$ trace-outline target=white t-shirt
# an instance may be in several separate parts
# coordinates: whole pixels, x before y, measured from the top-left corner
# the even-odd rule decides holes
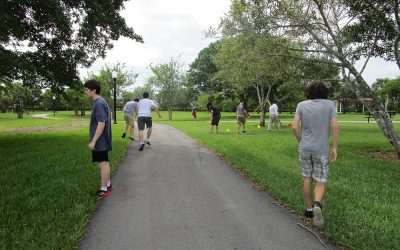
[[[271,105],[269,109],[270,115],[278,115],[278,107],[275,103]]]
[[[154,102],[151,100],[147,98],[140,100],[137,105],[138,109],[138,117],[151,117],[151,112],[152,106],[156,106]]]

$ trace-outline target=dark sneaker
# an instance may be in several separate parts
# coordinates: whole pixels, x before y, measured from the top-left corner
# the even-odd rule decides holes
[[[143,143],[141,144],[140,145],[139,151],[143,151],[145,144]]]
[[[125,138],[126,137],[126,133],[123,133],[122,136],[122,138]]]
[[[127,137],[132,141],[136,140],[135,139],[131,137]]]
[[[97,197],[98,195],[99,199],[102,199],[109,196],[111,194],[111,190],[103,191],[105,190],[100,190],[98,191],[97,192]]]
[[[313,221],[313,225],[319,228],[322,228],[324,224],[324,222],[322,214],[322,206],[320,202],[316,201],[314,202],[313,213],[314,214]]]
[[[243,130],[242,132],[245,133],[247,132]]]
[[[306,218],[313,218],[314,216],[313,211],[309,211],[306,209],[305,208],[304,215]]]
[[[151,142],[150,141],[146,141],[147,146],[148,145],[151,145]]]

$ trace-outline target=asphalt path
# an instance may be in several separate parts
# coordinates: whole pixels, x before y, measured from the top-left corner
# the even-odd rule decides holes
[[[271,197],[253,187],[252,183],[238,172],[229,167],[226,163],[212,152],[179,130],[168,126],[154,124],[152,146],[146,146],[142,152],[138,151],[139,146],[137,142],[132,143],[112,180],[113,190],[112,194],[101,201],[88,226],[86,235],[80,242],[79,249],[251,249],[326,249],[317,237],[312,233],[297,224],[303,222],[287,209],[281,206]],[[319,235],[328,249],[336,248]]]

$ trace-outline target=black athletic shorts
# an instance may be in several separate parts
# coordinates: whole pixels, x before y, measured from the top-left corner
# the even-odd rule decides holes
[[[152,126],[152,118],[150,117],[138,117],[138,129],[140,130],[144,130],[145,128],[145,124],[147,128],[151,128]]]
[[[92,151],[92,162],[109,162],[108,153],[108,151]]]
[[[213,117],[211,121],[211,125],[219,126],[218,125],[221,117],[219,116],[217,117]]]

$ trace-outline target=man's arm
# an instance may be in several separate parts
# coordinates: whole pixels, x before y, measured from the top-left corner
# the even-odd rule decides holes
[[[88,147],[92,152],[95,148],[95,145],[97,141],[100,137],[104,130],[105,126],[105,122],[98,122],[97,128],[96,129],[95,134],[92,140],[88,145]]]
[[[293,132],[298,142],[300,142],[301,138],[301,133],[299,127],[300,120],[300,116],[296,113],[295,117],[294,118],[292,126]]]
[[[337,149],[339,132],[339,128],[336,116],[334,119],[333,117],[331,121],[332,135],[332,146],[330,154],[330,161],[335,161],[337,157]]]
[[[157,106],[155,105],[153,105],[152,108],[158,115],[159,118],[162,118]]]

